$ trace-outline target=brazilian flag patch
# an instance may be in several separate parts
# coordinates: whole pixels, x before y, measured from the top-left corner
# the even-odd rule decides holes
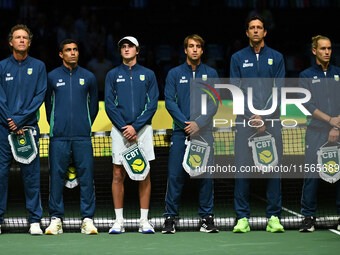
[[[249,138],[249,142],[248,145],[252,148],[252,152],[254,163],[259,169],[260,170],[264,172],[269,172],[273,166],[274,168],[278,163],[278,158],[277,151],[274,138],[270,133],[266,132],[268,134],[261,136],[254,137],[256,136],[254,135]]]
[[[143,149],[139,147],[137,143],[132,144],[132,145],[122,152],[122,158],[123,164],[130,178],[131,179],[137,181],[144,180],[148,174],[150,169],[150,166],[148,161],[145,156]]]
[[[327,146],[328,142],[326,144],[320,147],[317,152],[318,160],[318,165],[321,166],[321,171],[319,171],[319,176],[324,180],[330,183],[334,183],[338,181],[340,178],[339,164],[340,162],[340,144],[338,144],[334,146]]]
[[[197,176],[202,174],[207,171],[206,170],[207,163],[209,158],[210,151],[210,147],[207,142],[200,141],[196,139],[189,140],[191,141],[186,140],[186,145],[187,145],[182,165],[185,171],[191,176]]]

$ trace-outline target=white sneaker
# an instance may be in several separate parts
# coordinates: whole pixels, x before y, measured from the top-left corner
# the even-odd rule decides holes
[[[81,233],[89,235],[94,234],[98,234],[98,231],[96,227],[94,226],[93,221],[91,218],[84,218],[83,222],[82,223],[81,229]]]
[[[56,217],[52,217],[51,220],[50,225],[45,230],[45,234],[48,235],[53,235],[62,234],[63,232],[61,219]]]
[[[140,223],[138,232],[145,234],[154,234],[155,232],[153,225],[154,224],[152,224],[147,220],[149,219],[140,219]]]
[[[120,234],[125,232],[124,223],[124,219],[117,219],[119,220],[115,220],[112,226],[109,231],[109,234]]]
[[[43,232],[40,227],[40,223],[31,223],[30,226],[29,233],[32,235],[42,235],[43,233]]]

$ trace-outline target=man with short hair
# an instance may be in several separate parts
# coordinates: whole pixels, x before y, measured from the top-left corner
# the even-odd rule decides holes
[[[332,49],[332,45],[330,39],[324,36],[318,35],[312,38],[312,52],[315,57],[315,64],[307,69],[301,72],[299,78],[299,86],[308,90],[311,92],[311,98],[308,102],[304,104],[308,111],[313,115],[308,125],[305,138],[306,149],[305,152],[305,165],[310,169],[317,169],[318,160],[317,159],[317,152],[320,147],[327,143],[332,145],[336,145],[339,139],[340,117],[340,106],[339,102],[340,94],[340,68],[330,64]],[[299,229],[300,232],[313,232],[315,229],[315,224],[316,220],[315,215],[317,207],[317,194],[319,182],[319,172],[306,169],[304,182],[301,203],[302,208],[301,213],[305,216]],[[340,183],[338,180],[336,184],[336,201],[337,211],[340,216]],[[340,231],[340,218],[337,228]],[[339,164],[333,167],[339,169]]]
[[[246,34],[249,39],[249,46],[233,54],[231,58],[230,71],[230,75],[231,83],[240,87],[248,99],[248,88],[253,88],[253,105],[255,109],[262,110],[270,109],[272,105],[272,88],[276,86],[280,90],[283,85],[283,79],[285,75],[284,61],[282,54],[265,45],[264,39],[267,33],[266,27],[263,18],[259,16],[250,16],[246,22]],[[241,233],[250,232],[248,220],[250,216],[249,195],[250,178],[249,173],[241,173],[240,168],[248,166],[253,166],[254,162],[251,149],[248,145],[248,138],[257,133],[261,135],[267,130],[274,138],[277,150],[278,164],[282,163],[281,162],[283,150],[282,146],[281,125],[264,120],[269,119],[280,119],[280,106],[276,107],[275,111],[271,114],[264,116],[253,114],[249,109],[247,104],[245,104],[245,115],[237,115],[236,123],[251,123],[252,126],[244,125],[240,124],[236,125],[235,144],[234,150],[235,158],[235,163],[237,170],[235,178],[234,200],[237,219],[237,223],[232,232]],[[268,173],[266,196],[267,196],[268,205],[266,209],[266,215],[268,219],[266,230],[270,232],[283,232],[284,230],[279,219],[282,211],[281,184],[280,176],[276,174],[271,175]]]
[[[111,133],[112,145],[113,174],[112,191],[116,219],[109,231],[109,234],[119,234],[125,232],[123,212],[124,192],[124,182],[128,169],[125,169],[121,153],[136,143],[145,154],[145,160],[150,161],[155,159],[153,140],[153,131],[151,125],[151,120],[157,109],[159,92],[155,75],[153,71],[138,64],[137,57],[140,51],[139,43],[135,37],[127,36],[118,41],[118,49],[122,57],[122,64],[107,73],[105,84],[105,109],[107,114],[113,125]],[[139,227],[138,231],[143,234],[154,233],[153,225],[149,222],[148,217],[151,190],[150,171],[143,180],[139,180],[140,218]]]
[[[197,79],[219,78],[216,70],[202,63],[201,58],[203,53],[204,41],[202,37],[196,34],[186,36],[184,43],[184,51],[187,56],[185,63],[171,69],[167,75],[165,89],[165,105],[173,120],[173,133],[171,139],[171,145],[169,154],[168,169],[168,179],[166,195],[166,205],[165,220],[162,231],[163,234],[173,234],[176,232],[175,217],[179,215],[178,210],[182,191],[186,180],[189,176],[185,171],[182,165],[186,147],[185,143],[186,137],[190,136],[199,135],[209,144],[213,144],[212,125],[212,119],[218,108],[209,109],[209,113],[205,116],[191,112],[190,101],[190,79]],[[218,231],[214,224],[213,205],[213,179],[204,177],[196,180],[199,187],[199,216],[202,217],[200,231],[207,233],[217,233]],[[208,163],[208,165],[212,165],[214,151],[211,145]]]
[[[27,54],[31,45],[33,35],[28,27],[22,24],[18,24],[11,28],[9,35],[9,45],[12,52],[11,56],[0,62],[0,234],[7,203],[8,181],[8,176],[13,157],[8,139],[8,135],[11,133],[18,135],[24,135],[24,127],[30,126],[34,128],[36,134],[33,136],[37,145],[39,140],[38,112],[45,96],[47,80],[45,64]],[[29,212],[29,219],[30,227],[29,232],[33,235],[41,235],[42,231],[40,227],[40,223],[42,216],[42,212],[40,190],[40,161],[38,152],[35,159],[31,163],[27,164],[19,163],[24,184],[26,203],[26,207]]]
[[[93,151],[91,137],[91,127],[98,113],[98,92],[96,79],[94,74],[78,65],[79,55],[79,50],[78,43],[72,39],[65,39],[60,43],[59,52],[59,56],[62,60],[62,65],[52,71],[48,75],[48,86],[45,103],[46,109],[47,119],[50,125],[50,134],[49,155],[50,179],[49,214],[51,218],[50,226],[45,230],[45,234],[51,235],[55,235],[63,233],[62,224],[62,220],[64,213],[63,190],[67,171],[71,156],[73,159],[80,188],[80,211],[82,218],[81,233],[88,234],[97,234],[98,232],[93,222],[93,218],[95,210],[95,192],[93,176]]]

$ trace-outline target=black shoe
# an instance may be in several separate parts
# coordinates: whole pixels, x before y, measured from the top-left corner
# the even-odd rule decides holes
[[[172,216],[168,216],[168,218],[167,216],[163,225],[162,232],[162,234],[174,234],[176,232],[175,227],[175,218]]]
[[[313,232],[315,229],[315,222],[316,220],[314,216],[305,216],[305,218],[303,220],[299,230],[301,232]]]
[[[201,223],[201,225],[200,232],[211,233],[217,233],[219,232],[217,228],[215,227],[214,223],[214,219],[212,215],[209,215],[204,218],[202,218]]]

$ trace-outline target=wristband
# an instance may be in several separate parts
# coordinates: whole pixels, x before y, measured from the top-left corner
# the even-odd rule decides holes
[[[338,130],[340,129],[337,127],[333,127],[333,129]]]

